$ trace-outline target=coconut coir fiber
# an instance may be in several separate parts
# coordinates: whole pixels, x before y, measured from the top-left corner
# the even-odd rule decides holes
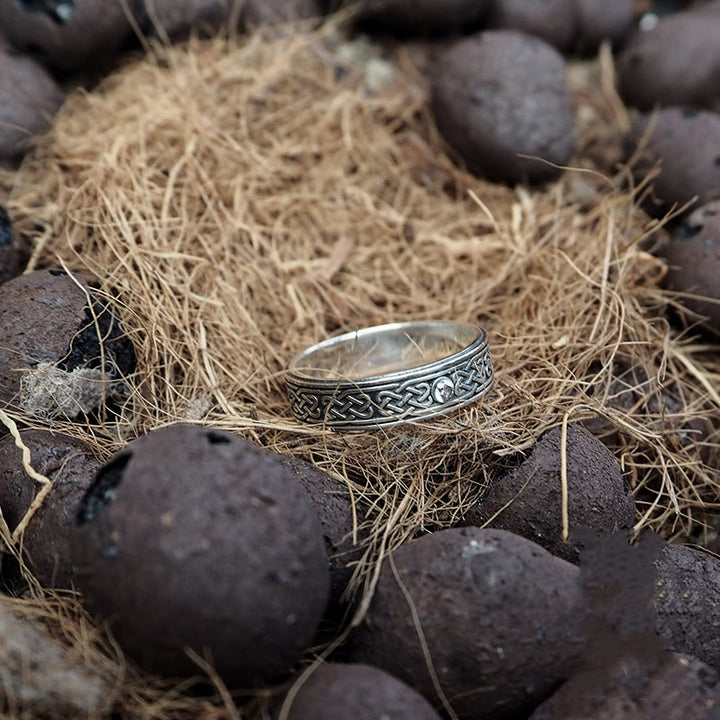
[[[191,43],[154,52],[125,66],[92,91],[72,94],[48,136],[17,174],[9,206],[20,230],[35,237],[31,267],[58,264],[95,277],[109,299],[117,304],[138,352],[137,387],[121,418],[111,426],[54,426],[92,442],[103,457],[140,433],[173,421],[199,421],[243,434],[269,448],[310,460],[336,477],[366,511],[369,538],[352,586],[358,599],[367,600],[381,557],[419,532],[453,526],[499,474],[545,430],[563,423],[601,417],[603,433],[622,462],[640,504],[636,528],[651,527],[670,537],[685,537],[702,528],[704,503],[719,501],[718,436],[695,434],[698,423],[720,427],[719,363],[693,335],[671,334],[665,314],[673,300],[658,288],[666,266],[647,251],[659,235],[657,225],[636,208],[642,190],[620,190],[628,173],[601,164],[615,152],[604,140],[619,135],[628,120],[605,74],[583,85],[584,71],[575,76],[580,157],[610,176],[586,169],[567,172],[560,181],[537,190],[492,185],[461,171],[447,156],[429,118],[424,85],[408,71],[379,86],[371,64],[353,63],[330,30]],[[488,330],[494,354],[497,384],[487,398],[450,416],[381,432],[333,433],[298,424],[291,416],[284,389],[283,370],[290,357],[332,333],[385,322],[427,318],[476,321]],[[130,718],[236,717],[227,696],[191,698],[170,693],[127,668],[111,676],[118,707]],[[55,625],[67,636],[69,617],[81,616],[73,601],[64,601]]]

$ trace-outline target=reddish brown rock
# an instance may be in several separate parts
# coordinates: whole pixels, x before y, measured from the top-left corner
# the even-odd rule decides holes
[[[15,241],[10,218],[4,207],[0,206],[0,284],[17,276],[21,273],[26,260],[25,254],[18,246]]]
[[[31,147],[34,138],[49,128],[53,117],[63,102],[63,94],[60,88],[41,66],[30,58],[16,55],[0,48],[0,161],[15,161]]]
[[[395,720],[440,720],[440,716],[422,696],[405,684],[382,670],[362,664],[326,663],[317,668],[303,683],[289,710],[288,720],[374,720],[385,718]]]
[[[0,0],[0,24],[8,40],[19,50],[34,55],[54,68],[62,71],[95,70],[114,56],[132,33],[132,24],[126,9],[138,16],[143,0],[66,0],[61,4],[61,16],[42,11],[39,3],[21,2],[17,0]]]
[[[693,211],[676,230],[670,242],[664,249],[663,253],[668,263],[668,272],[665,279],[667,287],[674,291],[699,297],[680,297],[680,302],[693,312],[706,318],[703,324],[706,329],[720,336],[720,199],[704,205]]]
[[[632,494],[624,480],[619,462],[601,441],[580,426],[569,425],[566,450],[568,500],[569,542],[564,542],[562,536],[561,428],[550,430],[537,442],[530,455],[523,463],[495,482],[466,521],[477,526],[490,522],[492,527],[508,530],[534,541],[550,552],[572,562],[578,561],[577,531],[582,529],[604,534],[629,531],[635,522],[635,506]]]
[[[79,276],[72,277],[61,270],[40,270],[14,278],[0,286],[0,337],[4,338],[0,351],[0,403],[10,405],[30,414],[50,418],[62,417],[70,419],[91,413],[103,403],[123,396],[129,391],[125,379],[135,368],[135,355],[132,343],[111,307],[95,296],[86,282]],[[103,339],[102,348],[97,333],[98,326]]]
[[[575,39],[575,49],[582,54],[596,53],[603,41],[609,41],[613,47],[623,43],[633,31],[634,25],[634,5],[633,0],[577,0],[577,35]]]
[[[656,106],[695,106],[720,110],[720,16],[684,12],[665,17],[651,30],[636,31],[618,60],[618,76],[620,93],[626,102],[645,111],[650,111]]]
[[[575,41],[577,25],[577,4],[575,0],[494,0],[489,20],[489,27],[519,31],[538,37],[563,52],[568,50]]]
[[[673,205],[681,206],[699,196],[701,202],[720,197],[720,114],[688,107],[667,107],[656,113],[639,117],[634,125],[627,141],[628,157],[640,152],[632,169],[637,183],[643,181],[650,172],[659,168],[659,175],[652,180],[654,198],[647,203],[649,212],[664,212]]]
[[[108,620],[120,645],[139,663],[152,671],[169,676],[188,676],[198,671],[186,652],[187,647],[211,659],[217,672],[232,687],[248,687],[289,671],[311,642],[327,602],[329,585],[328,564],[320,524],[303,489],[292,476],[282,458],[229,433],[191,425],[174,425],[153,432],[131,443],[100,470],[82,502],[73,544],[74,558],[78,567],[77,584],[97,616]]]
[[[285,458],[289,472],[305,490],[321,523],[330,569],[330,600],[329,611],[331,615],[341,614],[343,603],[341,599],[350,581],[355,569],[354,564],[361,559],[363,552],[362,544],[368,534],[362,530],[355,532],[351,498],[347,489],[342,483],[310,464],[294,458]],[[363,518],[359,516],[358,523],[362,522]]]
[[[573,120],[563,58],[556,50],[537,38],[511,31],[489,31],[457,41],[439,56],[432,77],[432,107],[439,130],[448,144],[471,171],[493,180],[512,183],[546,181],[562,172],[556,166],[568,163],[575,146]]]
[[[439,708],[442,702],[436,691],[436,680],[460,720],[501,720],[526,716],[572,672],[579,650],[577,638],[578,606],[580,593],[577,567],[551,555],[528,540],[501,530],[464,528],[441,531],[422,537],[394,551],[384,563],[365,623],[358,628],[349,648],[350,660],[376,665],[414,687]],[[436,679],[428,672],[428,654],[432,661]]]
[[[52,488],[32,517],[23,535],[22,546],[29,568],[40,583],[47,588],[71,588],[73,572],[70,547],[70,537],[82,496],[89,486],[100,464],[87,445],[71,437],[40,430],[28,430],[21,433],[22,442],[30,449],[32,468],[52,482]],[[8,526],[13,531],[25,515],[42,486],[25,472],[22,462],[22,453],[9,434],[0,441],[0,506]]]

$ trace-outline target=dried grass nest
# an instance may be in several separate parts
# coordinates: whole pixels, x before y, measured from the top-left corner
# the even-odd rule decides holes
[[[113,425],[53,423],[53,428],[87,440],[103,458],[140,433],[178,420],[195,421],[237,432],[273,450],[308,459],[337,478],[369,512],[370,543],[355,576],[354,592],[365,599],[382,555],[421,532],[456,524],[489,483],[546,430],[565,422],[592,421],[619,457],[639,503],[636,531],[649,526],[676,540],[704,535],[708,511],[720,504],[720,360],[696,332],[673,332],[666,317],[679,302],[659,287],[666,268],[650,251],[662,238],[662,227],[637,208],[644,188],[630,188],[627,169],[601,166],[612,159],[628,118],[612,88],[610,57],[573,71],[580,142],[577,165],[554,184],[532,190],[491,185],[464,172],[448,157],[428,115],[425,88],[401,51],[391,66],[376,56],[367,61],[327,29],[265,34],[153,48],[145,57],[130,61],[93,90],[72,93],[48,135],[14,178],[9,207],[35,245],[29,268],[59,264],[96,280],[111,303],[117,304],[139,353],[134,395]],[[332,333],[385,322],[437,318],[479,322],[489,331],[497,383],[486,399],[445,418],[379,432],[335,433],[299,425],[290,414],[284,387],[284,368],[291,356]],[[42,616],[56,634],[111,679],[121,716],[139,718],[220,718],[240,716],[224,692],[193,698],[135,673],[87,618],[74,598],[41,596],[15,602],[15,610]],[[698,436],[698,422],[715,429]],[[15,421],[37,425],[16,413]]]

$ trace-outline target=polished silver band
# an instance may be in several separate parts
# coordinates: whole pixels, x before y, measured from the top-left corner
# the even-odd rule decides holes
[[[493,381],[493,369],[486,332],[472,324],[440,321],[416,321],[378,326],[343,334],[315,345],[298,356],[288,367],[287,389],[293,415],[302,422],[321,423],[333,428],[348,430],[389,426],[438,416],[476,400],[488,391]]]

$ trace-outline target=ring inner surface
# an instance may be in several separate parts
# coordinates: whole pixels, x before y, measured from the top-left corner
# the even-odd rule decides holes
[[[384,328],[368,331],[360,331],[349,337],[331,341],[302,355],[295,364],[294,370],[312,379],[349,379],[356,380],[420,367],[447,357],[467,347],[477,338],[477,331],[470,326],[439,322]]]

